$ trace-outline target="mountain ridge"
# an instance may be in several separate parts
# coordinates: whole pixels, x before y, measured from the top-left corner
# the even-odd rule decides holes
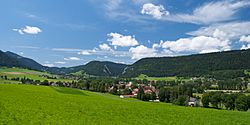
[[[47,67],[40,64],[33,60],[8,51],[4,52],[0,50],[0,66],[15,67],[27,68],[36,70],[45,71],[56,74],[67,74],[74,73],[79,71],[83,71],[87,74],[97,76],[106,76],[115,77],[119,76],[124,77],[136,77],[141,74],[143,74],[154,77],[179,76],[197,76],[208,73],[212,71],[223,70],[233,70],[250,69],[250,49],[246,50],[237,50],[220,52],[201,54],[186,55],[182,56],[170,57],[150,57],[141,59],[130,65],[111,62],[109,61],[91,61],[84,65],[75,66],[71,67],[64,67],[60,68],[56,67]]]

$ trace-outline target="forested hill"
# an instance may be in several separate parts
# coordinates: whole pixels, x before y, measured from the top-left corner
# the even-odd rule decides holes
[[[67,74],[76,72],[83,71],[87,74],[97,76],[115,76],[132,77],[136,77],[141,74],[144,74],[148,76],[160,77],[171,76],[198,76],[207,74],[212,71],[225,70],[231,70],[250,69],[250,49],[248,50],[240,50],[223,52],[204,54],[191,55],[187,56],[171,57],[146,58],[140,60],[131,65],[127,65],[110,62],[92,61],[85,65],[81,65],[79,66],[66,68],[48,67],[43,66],[35,61],[31,59],[23,57],[11,52],[4,52],[0,51],[0,66],[13,67],[18,67],[38,70],[43,71],[47,71],[56,74]]]
[[[201,75],[206,74],[212,71],[225,70],[233,70],[246,69],[250,69],[250,49],[246,50],[239,50],[223,52],[204,54],[192,55],[188,56],[170,57],[149,58],[145,58],[140,60],[136,62],[132,65],[127,68],[123,75],[125,77],[135,77],[141,74],[145,74],[145,75],[158,77],[169,76],[197,76]]]
[[[2,52],[0,49],[0,66],[13,67],[18,67],[31,69],[36,70],[44,71],[47,67],[45,67],[33,60],[28,58],[23,57],[14,53],[8,51],[6,52]]]
[[[121,64],[112,62],[104,61],[92,61],[88,63],[87,64],[73,67],[63,68],[59,68],[55,67],[49,68],[47,70],[52,73],[57,74],[66,74],[73,73],[81,71],[89,75],[98,76],[114,76],[116,77],[121,75],[127,65],[125,64]]]
[[[30,69],[34,70],[45,71],[55,74],[68,74],[78,72],[78,71],[82,71],[86,73],[87,74],[97,76],[117,76],[121,75],[126,66],[128,65],[116,63],[104,61],[105,62],[97,61],[92,61],[86,64],[87,65],[83,65],[72,67],[65,67],[61,68],[55,67],[47,67],[40,64],[33,60],[8,51],[6,52],[4,52],[0,50],[0,67],[17,67]]]

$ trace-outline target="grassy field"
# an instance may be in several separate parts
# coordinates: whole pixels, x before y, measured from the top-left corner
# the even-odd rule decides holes
[[[146,79],[150,81],[173,81],[177,79],[177,77],[149,77],[145,75],[142,74],[140,75],[134,79],[141,80]]]
[[[0,76],[5,76],[5,75],[9,77],[7,78],[18,78],[16,77],[22,78],[24,77],[29,78],[35,80],[45,81],[44,80],[52,81],[56,82],[57,81],[70,81],[72,80],[64,79],[47,79],[46,77],[42,77],[42,75],[52,76],[56,76],[57,75],[52,75],[48,73],[44,72],[41,72],[32,70],[17,68],[5,68],[1,67],[0,70]],[[16,82],[14,81],[0,79],[0,82],[5,83]]]
[[[170,104],[162,103],[154,103],[138,101],[134,99],[120,99],[119,97],[111,95],[84,91],[73,89],[38,86],[24,85],[4,84],[0,84],[0,124],[12,124],[14,125],[19,124],[61,124],[65,125],[70,124],[99,125],[126,125],[130,124],[135,125],[167,125],[165,124],[174,125],[189,125],[193,124],[198,125],[206,124],[211,125],[250,125],[250,112],[244,112],[220,110],[185,107],[174,106]]]

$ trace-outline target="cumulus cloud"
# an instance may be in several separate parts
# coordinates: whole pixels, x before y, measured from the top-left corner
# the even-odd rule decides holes
[[[246,45],[242,45],[241,49],[249,49],[250,47],[250,35],[246,36],[242,36],[240,39],[240,42],[245,43],[246,43]]]
[[[56,66],[54,64],[46,63],[44,64],[43,65],[43,66],[52,67]]]
[[[166,20],[168,21],[181,22],[199,24],[211,24],[211,23],[227,21],[232,20],[236,18],[235,15],[242,7],[246,7],[250,5],[250,2],[245,0],[236,1],[234,0],[222,0],[224,1],[219,1],[206,3],[201,6],[194,9],[192,13],[190,14],[184,13],[180,13],[168,15],[169,13],[170,12],[166,11],[162,5],[157,6],[153,4],[143,4],[146,6],[151,6],[151,9],[148,9],[148,11],[145,11],[143,14],[147,14],[152,16],[153,18]],[[162,12],[168,12],[168,14],[162,14]],[[145,10],[143,6],[142,12],[143,11]],[[156,10],[154,11],[149,11],[150,10]]]
[[[241,51],[242,50],[250,49],[250,44],[246,44],[248,45],[244,45],[241,47]]]
[[[104,51],[111,51],[112,50],[110,46],[109,45],[104,43],[104,44],[99,45],[99,48]]]
[[[199,37],[189,38],[183,38],[179,39],[176,41],[169,41],[163,42],[162,40],[161,44],[162,48],[164,48],[172,51],[177,53],[182,52],[194,52],[203,53],[214,52],[230,50],[231,49],[230,44],[231,43],[227,40],[223,41],[216,38],[204,36],[197,36]]]
[[[84,50],[80,52],[77,53],[80,55],[91,55],[91,54],[88,50]]]
[[[82,60],[80,58],[76,57],[71,57],[67,58],[64,58],[64,60],[71,61],[72,60],[73,61],[77,61]]]
[[[112,33],[108,34],[108,36],[109,37],[107,41],[110,41],[111,43],[111,45],[116,46],[120,46],[124,47],[135,46],[139,44],[137,40],[136,40],[134,36],[125,36],[118,33]]]
[[[154,1],[156,0],[131,0],[134,2],[132,3],[138,4],[142,4],[149,3]]]
[[[241,36],[250,34],[250,28],[246,28],[246,27],[250,27],[250,22],[246,21],[248,22],[239,22],[221,23],[212,25],[207,27],[203,27],[195,31],[193,31],[186,34],[194,36],[199,36],[203,35],[213,37],[223,37],[227,39],[232,40],[239,39]]]
[[[170,15],[169,14],[169,12],[165,10],[165,8],[161,5],[158,6],[151,3],[147,3],[143,5],[141,12],[143,14],[151,15],[152,17],[156,19],[160,19],[164,16]]]
[[[141,45],[139,46],[130,48],[129,51],[132,55],[132,59],[140,59],[146,57],[153,57],[157,55],[156,50],[152,48],[149,48],[143,45]]]
[[[54,63],[58,64],[66,64],[66,62],[60,61],[58,61]]]
[[[15,31],[22,35],[25,34],[30,34],[34,35],[39,33],[43,31],[40,29],[41,28],[30,26],[26,26],[25,28],[15,29],[12,30]]]
[[[241,43],[242,42],[250,43],[250,35],[246,36],[242,36],[240,39]]]

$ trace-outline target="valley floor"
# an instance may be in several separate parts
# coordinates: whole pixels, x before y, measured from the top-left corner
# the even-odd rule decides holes
[[[207,124],[212,125],[216,124],[221,125],[227,124],[234,125],[250,125],[250,112],[244,112],[220,110],[174,106],[170,104],[162,103],[158,103],[144,102],[133,99],[121,99],[117,96],[106,94],[97,93],[66,88],[25,85],[9,84],[0,84],[0,124],[59,124],[68,125],[66,124],[105,125],[126,125],[130,124],[135,125],[165,125],[167,124],[172,125],[177,124],[188,125],[195,124],[193,125]]]

